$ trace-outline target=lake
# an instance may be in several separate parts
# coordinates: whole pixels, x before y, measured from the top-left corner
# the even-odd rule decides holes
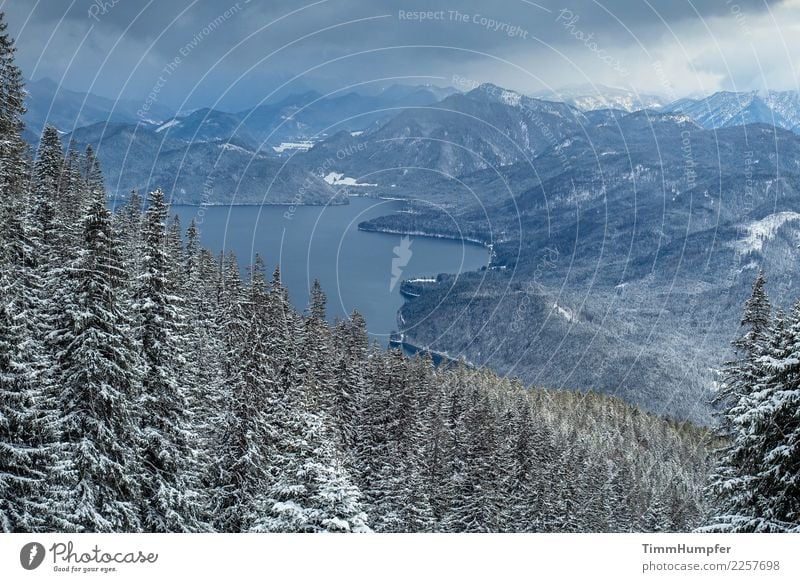
[[[404,300],[399,292],[402,279],[429,277],[442,273],[458,274],[479,269],[488,263],[488,251],[480,245],[453,240],[359,231],[357,225],[364,220],[405,210],[405,202],[353,197],[349,205],[329,206],[172,206],[172,213],[179,215],[184,231],[193,218],[198,224],[203,245],[215,252],[233,250],[237,255],[244,275],[257,253],[264,259],[270,277],[275,265],[280,265],[283,280],[296,307],[302,311],[308,303],[308,292],[314,279],[319,279],[328,298],[328,319],[342,318],[356,309],[366,318],[370,337],[386,345],[391,332],[397,329],[396,315]]]

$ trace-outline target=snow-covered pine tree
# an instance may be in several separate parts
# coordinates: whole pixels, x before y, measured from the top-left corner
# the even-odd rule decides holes
[[[368,532],[367,517],[361,502],[361,493],[352,482],[336,452],[319,415],[300,405],[291,409],[278,439],[273,459],[276,466],[275,476],[265,492],[266,513],[257,520],[250,531],[265,532],[290,532],[307,533],[330,532]]]
[[[772,513],[775,501],[765,496],[775,495],[781,488],[769,475],[780,463],[778,457],[766,457],[768,451],[776,449],[786,452],[786,437],[792,433],[790,415],[779,420],[777,402],[792,402],[792,324],[780,310],[770,323],[769,306],[764,289],[764,277],[760,272],[755,281],[750,299],[746,303],[742,324],[748,329],[734,344],[741,354],[740,359],[727,365],[727,385],[722,399],[725,430],[730,442],[721,452],[716,469],[712,474],[708,488],[711,510],[710,523],[700,529],[707,531],[744,532],[785,530],[791,521]]]
[[[336,447],[321,412],[311,402],[308,381],[314,377],[308,373],[311,365],[303,351],[307,344],[305,323],[292,308],[280,279],[280,271],[276,268],[264,311],[268,316],[269,340],[267,354],[278,374],[278,382],[269,393],[268,421],[272,429],[269,453],[270,481],[263,496],[266,513],[252,526],[251,531],[315,532],[367,531],[367,517],[362,507],[360,491],[352,482],[343,462],[344,456]],[[314,315],[322,315],[318,308]]]
[[[22,137],[24,127],[23,116],[25,112],[24,100],[25,96],[21,72],[14,62],[15,47],[14,42],[6,32],[7,28],[4,12],[0,11],[0,236],[1,240],[10,242],[0,247],[0,267],[15,261],[15,249],[19,254],[25,250],[21,247],[15,247],[11,244],[13,235],[20,232],[20,216],[26,204],[28,170],[27,147]]]
[[[736,422],[751,434],[749,441],[759,455],[756,474],[750,483],[754,511],[747,515],[747,520],[734,525],[735,531],[770,532],[800,532],[800,301],[793,308],[786,324],[776,331],[776,335],[767,352],[760,360],[767,372],[767,377],[750,396],[748,408],[742,412]]]
[[[354,451],[357,483],[364,496],[365,502],[370,511],[371,525],[376,531],[397,531],[399,517],[396,512],[399,502],[394,496],[394,483],[390,483],[391,475],[397,471],[395,453],[396,418],[393,413],[391,386],[393,377],[396,381],[405,375],[405,367],[399,370],[389,370],[385,353],[374,345],[368,356],[366,371],[367,382],[358,409],[355,447]]]
[[[8,34],[4,14],[0,11],[0,240],[4,241],[0,249],[0,531],[34,531],[41,528],[44,504],[43,485],[49,462],[49,442],[52,438],[47,422],[47,414],[51,408],[42,377],[47,365],[41,342],[41,278],[34,261],[36,245],[26,218],[30,215],[27,197],[28,171],[27,146],[22,138],[24,106],[24,95],[21,72],[14,63],[15,44]]]
[[[606,484],[606,491],[611,503],[606,505],[606,516],[608,531],[625,533],[634,531],[634,515],[644,513],[639,509],[635,493],[637,489],[633,481],[633,471],[630,461],[620,454],[613,462],[613,469]],[[591,491],[594,482],[586,482],[584,486],[584,491]],[[588,513],[592,514],[592,509],[587,505]],[[584,527],[581,531],[594,531]]]
[[[759,372],[751,377],[745,391],[737,401],[733,402],[726,414],[731,426],[730,443],[722,450],[715,470],[711,475],[708,489],[711,511],[710,524],[704,527],[703,531],[743,532],[752,531],[752,519],[758,515],[757,483],[762,469],[764,445],[763,434],[752,425],[755,417],[751,414],[756,409],[759,395],[770,389],[768,383],[769,373],[759,360],[755,369]],[[778,309],[773,318],[764,353],[777,358],[786,350],[787,331],[787,318],[782,309]]]
[[[309,317],[319,322],[324,322],[326,318],[327,299],[325,294],[318,279],[314,279],[310,293],[309,308],[308,307]]]
[[[498,504],[506,525],[503,531],[533,532],[541,529],[542,502],[540,495],[540,460],[535,445],[542,446],[543,432],[540,427],[535,426],[529,400],[520,388],[508,407],[501,424],[504,433],[500,438],[497,454],[496,466],[500,475],[500,480],[497,485]]]
[[[57,232],[62,255],[61,262],[67,264],[73,257],[69,254],[79,245],[81,233],[80,229],[82,216],[83,197],[86,191],[81,172],[82,155],[78,151],[74,143],[70,142],[65,156],[58,188],[59,195],[56,204],[56,214],[58,226]]]
[[[65,302],[61,307],[63,315],[53,335],[58,368],[59,438],[58,458],[50,478],[50,525],[56,531],[127,532],[140,530],[137,502],[139,497],[136,429],[133,416],[135,388],[138,382],[135,350],[127,334],[128,322],[119,302],[119,291],[124,276],[113,237],[105,197],[102,191],[94,190],[83,221],[82,244],[77,258],[67,271]]]
[[[431,362],[421,359],[409,361],[400,350],[393,349],[383,354],[373,353],[371,365],[372,375],[369,389],[365,392],[364,413],[367,418],[364,427],[365,444],[371,447],[371,457],[365,466],[370,472],[362,476],[375,530],[383,532],[408,532],[428,530],[433,526],[434,518],[425,480],[427,461],[425,457],[428,429],[423,417],[430,379],[427,371]],[[363,460],[366,453],[362,452],[359,457]],[[370,423],[368,417],[375,418]]]
[[[308,362],[309,377],[307,379],[308,395],[312,406],[325,414],[326,419],[335,413],[334,373],[333,349],[331,343],[331,333],[326,321],[326,297],[318,280],[315,280],[312,286],[304,332],[305,342],[302,352]]]
[[[552,486],[550,492],[550,505],[547,516],[546,531],[558,533],[580,532],[581,505],[583,490],[578,480],[575,468],[585,466],[588,455],[585,443],[580,439],[561,442],[556,458],[548,478]]]
[[[141,481],[141,520],[144,531],[163,532],[197,531],[200,527],[197,518],[197,495],[192,464],[195,457],[192,450],[185,386],[183,382],[184,360],[182,301],[170,277],[173,260],[168,253],[166,230],[167,208],[162,190],[156,190],[151,194],[145,218],[142,265],[134,306],[136,317],[136,340],[141,352],[141,389],[136,408],[139,412],[139,441],[142,472]]]
[[[663,500],[664,492],[660,490],[654,490],[645,513],[642,517],[643,527],[642,529],[646,532],[657,533],[670,531],[666,517],[666,511]]]
[[[401,350],[392,350],[390,358],[390,366],[404,365],[407,369],[407,375],[403,393],[396,398],[396,409],[400,419],[398,440],[396,447],[399,469],[399,497],[401,505],[399,512],[399,531],[410,532],[419,532],[432,531],[435,524],[435,518],[428,492],[426,477],[428,470],[427,446],[430,439],[430,427],[427,414],[434,381],[432,360],[428,355],[416,357],[408,362]]]
[[[214,398],[218,391],[214,388],[219,382],[223,351],[219,331],[216,325],[217,317],[218,294],[220,286],[219,269],[213,254],[199,247],[197,231],[191,225],[188,233],[186,257],[184,264],[185,292],[187,299],[185,312],[187,320],[187,351],[190,359],[188,369],[189,398],[195,402],[189,407],[197,413],[194,423],[206,424],[212,415],[217,404]]]
[[[59,198],[59,208],[57,208],[57,214],[64,216],[70,215],[76,218],[79,214],[81,209],[81,204],[80,195],[84,190],[84,186],[81,173],[82,155],[78,150],[74,141],[70,141],[67,146],[62,168],[61,177],[58,189],[61,195]]]
[[[28,340],[29,327],[17,317],[13,278],[21,258],[17,258],[12,265],[6,264],[0,271],[0,532],[29,532],[43,529],[42,517],[45,513],[47,504],[44,495],[44,485],[50,459],[49,444],[53,438],[46,423],[47,394],[38,380],[41,370],[31,352],[32,342]]]
[[[460,461],[460,466],[456,466],[451,476],[450,490],[453,497],[450,509],[444,516],[443,526],[447,531],[460,532],[485,532],[498,531],[497,520],[499,509],[493,489],[496,485],[494,461],[497,433],[491,407],[490,396],[482,385],[480,375],[471,375],[470,381],[465,390],[466,408],[463,418],[463,426],[458,429],[463,449],[457,456]]]
[[[126,287],[124,291],[125,300],[132,305],[138,287],[137,283],[141,274],[142,253],[144,237],[143,233],[144,217],[143,199],[137,190],[133,190],[125,203],[115,211],[113,218],[114,229],[116,237],[119,242],[120,252],[123,267],[126,273]]]
[[[460,364],[444,376],[445,384],[445,400],[443,409],[445,430],[441,464],[443,480],[438,486],[441,492],[438,497],[442,500],[439,509],[439,527],[444,532],[461,532],[466,530],[461,518],[464,518],[464,508],[469,502],[467,495],[471,485],[468,481],[470,455],[468,449],[470,442],[470,436],[466,419],[471,407],[470,396],[477,400],[478,394],[472,391],[470,372],[465,366]]]
[[[714,399],[714,403],[722,406],[722,429],[730,431],[732,421],[727,412],[737,405],[741,397],[747,395],[754,384],[763,373],[758,362],[759,358],[763,355],[771,323],[771,306],[765,290],[766,282],[764,272],[760,271],[754,281],[751,294],[745,304],[744,313],[741,320],[742,334],[732,342],[737,358],[725,363],[722,386]]]
[[[61,304],[64,291],[63,280],[67,277],[65,267],[76,258],[75,247],[78,242],[75,225],[66,223],[59,212],[63,207],[61,188],[65,162],[58,130],[51,126],[46,126],[42,135],[33,168],[30,207],[25,219],[31,243],[30,252],[38,283],[30,292],[35,297],[34,317],[37,329],[32,334],[37,338],[44,338],[62,316]],[[53,362],[44,361],[45,370],[41,382],[48,383],[53,371]]]
[[[105,191],[105,183],[98,159],[91,145],[87,145],[84,153],[82,174],[86,190],[91,191]]]
[[[221,319],[224,352],[219,412],[214,431],[211,476],[213,487],[210,497],[215,530],[229,533],[249,531],[267,511],[264,499],[273,469],[269,453],[279,430],[271,421],[271,416],[275,414],[274,403],[279,392],[279,373],[269,356],[269,342],[273,339],[267,326],[265,305],[267,292],[263,274],[263,267],[258,260],[251,272],[251,285],[246,290],[242,286],[235,258],[230,254],[224,265]]]
[[[179,215],[175,214],[167,221],[166,229],[165,244],[164,248],[168,259],[167,275],[169,284],[182,299],[181,303],[185,303],[184,297],[186,292],[185,265],[185,258],[182,229]]]
[[[182,265],[183,293],[186,299],[184,311],[186,322],[186,336],[185,347],[187,362],[184,372],[188,406],[191,413],[193,438],[197,444],[194,448],[198,456],[196,462],[197,482],[203,484],[199,492],[204,498],[208,496],[212,463],[214,421],[221,412],[221,392],[222,346],[215,320],[219,285],[219,269],[213,255],[200,247],[199,234],[196,224],[193,220],[188,230],[186,250]],[[203,499],[202,507],[209,508],[209,499]],[[211,521],[210,516],[204,520]]]
[[[428,436],[425,451],[425,469],[424,480],[426,497],[431,505],[434,522],[432,526],[432,531],[437,531],[441,519],[450,503],[447,497],[448,489],[445,485],[448,483],[450,462],[448,457],[449,447],[449,434],[447,420],[448,391],[452,374],[445,373],[441,374],[437,371],[422,412]]]
[[[38,253],[38,259],[44,263],[54,259],[55,250],[58,246],[56,242],[56,210],[60,205],[60,193],[59,189],[62,183],[62,176],[65,161],[61,142],[58,132],[55,127],[47,125],[44,130],[40,142],[36,158],[33,165],[31,210],[33,231],[37,237]]]
[[[8,33],[4,13],[0,10],[0,211],[0,218],[4,217],[13,206],[15,212],[20,212],[28,181],[28,147],[22,137],[24,127],[23,116],[25,112],[25,97],[22,74],[14,61],[16,48],[13,40]],[[0,235],[6,235],[8,226],[0,222]]]
[[[367,358],[368,343],[366,325],[363,316],[354,310],[348,319],[337,322],[332,333],[332,341],[334,345],[334,380],[332,388],[332,408],[330,412],[330,420],[334,436],[342,449],[348,456],[346,463],[349,469],[354,469],[358,413],[366,387],[367,381],[365,373]]]

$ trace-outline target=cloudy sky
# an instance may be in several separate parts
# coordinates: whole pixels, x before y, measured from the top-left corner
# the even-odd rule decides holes
[[[311,88],[328,92],[355,85],[363,91],[394,82],[451,85],[463,89],[476,82],[491,82],[528,93],[570,85],[605,84],[673,98],[719,90],[798,89],[797,69],[800,59],[800,0],[635,0],[539,0],[451,0],[121,0],[0,0],[18,49],[18,61],[28,78],[50,77],[69,88],[112,97],[144,98],[157,87],[161,103],[177,109],[212,105],[234,111],[283,94]]]

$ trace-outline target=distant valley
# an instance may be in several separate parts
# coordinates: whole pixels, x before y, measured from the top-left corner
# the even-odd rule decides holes
[[[353,194],[407,200],[404,211],[362,222],[361,229],[399,233],[419,233],[480,241],[493,252],[490,268],[457,278],[441,273],[436,281],[418,284],[400,316],[405,341],[542,385],[613,393],[656,413],[704,423],[711,419],[709,403],[752,280],[760,267],[766,270],[774,302],[784,305],[797,283],[792,278],[800,255],[800,101],[796,92],[728,93],[670,102],[617,89],[593,94],[577,88],[531,97],[488,84],[467,92],[427,87],[393,87],[375,95],[298,95],[238,113],[205,109],[148,120],[137,119],[127,103],[102,119],[103,101],[91,100],[90,111],[51,108],[86,123],[80,126],[44,116],[49,109],[34,99],[39,82],[31,85],[30,129],[51,120],[76,147],[95,147],[112,194],[123,198],[133,188],[163,187],[175,202],[187,204],[339,204]]]

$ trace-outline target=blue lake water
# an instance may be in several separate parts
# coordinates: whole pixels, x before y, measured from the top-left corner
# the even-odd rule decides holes
[[[321,207],[303,206],[293,208],[285,206],[240,206],[222,207],[172,206],[172,212],[179,215],[183,229],[194,219],[199,225],[203,245],[215,252],[234,250],[243,270],[259,255],[264,259],[270,274],[275,265],[280,265],[284,282],[296,307],[303,310],[307,304],[309,290],[314,279],[319,279],[328,298],[328,315],[331,322],[337,317],[344,317],[355,309],[365,316],[371,336],[385,346],[391,332],[397,329],[396,315],[404,300],[399,292],[401,279],[435,276],[440,273],[456,274],[479,269],[488,263],[488,251],[479,245],[452,240],[410,236],[406,241],[399,235],[358,231],[357,224],[364,220],[401,211],[405,208],[404,202],[351,197],[349,205]]]

